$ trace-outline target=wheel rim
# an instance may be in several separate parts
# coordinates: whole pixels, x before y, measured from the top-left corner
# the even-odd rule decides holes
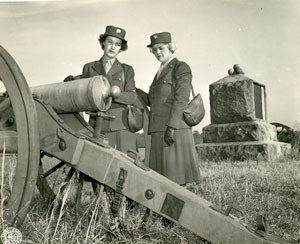
[[[24,220],[29,208],[35,188],[38,170],[40,148],[36,109],[31,93],[24,76],[14,59],[10,55],[1,45],[0,48],[0,78],[4,85],[8,94],[12,107],[17,128],[17,160],[13,182],[12,189],[4,207],[4,219],[9,223],[16,226],[20,226]]]

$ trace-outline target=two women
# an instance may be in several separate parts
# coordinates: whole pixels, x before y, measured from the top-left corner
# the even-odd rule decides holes
[[[191,182],[198,182],[200,179],[198,160],[191,128],[183,120],[182,114],[188,105],[191,88],[192,74],[189,66],[184,62],[178,60],[174,55],[176,48],[175,44],[172,43],[171,34],[167,32],[162,32],[150,36],[151,43],[147,46],[161,64],[159,69],[152,83],[148,94],[138,89],[138,93],[145,103],[150,107],[149,126],[148,130],[151,137],[151,142],[149,166],[154,170],[181,185],[184,185]],[[121,89],[121,93],[120,97],[114,100],[109,111],[111,115],[115,116],[114,120],[104,119],[102,125],[102,131],[109,139],[110,145],[125,153],[129,149],[136,149],[136,138],[134,134],[129,131],[126,109],[127,105],[134,104],[137,98],[133,68],[129,65],[120,63],[117,59],[118,54],[127,49],[127,42],[125,39],[125,30],[119,27],[107,26],[104,34],[100,35],[99,42],[104,52],[100,60],[85,64],[80,78],[87,78],[98,75],[102,75],[106,76],[111,86],[116,85]],[[93,124],[95,118],[91,118],[89,123]]]
[[[190,67],[184,62],[178,60],[174,55],[176,49],[176,45],[172,43],[171,34],[167,32],[153,34],[150,38],[151,43],[147,46],[161,64],[155,77],[152,83],[148,94],[139,91],[150,107],[149,126],[149,132],[151,136],[151,143],[149,164],[150,168],[165,176],[178,184],[183,185],[192,182],[198,182],[200,179],[198,160],[191,128],[183,121],[183,113],[188,105],[191,89],[192,75]]]

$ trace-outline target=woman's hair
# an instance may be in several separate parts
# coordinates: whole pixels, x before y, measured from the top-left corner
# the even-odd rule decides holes
[[[105,41],[107,37],[107,35],[101,34],[98,39],[99,42],[103,51],[104,48],[104,45],[103,44]],[[122,41],[121,48],[122,51],[126,51],[128,48],[127,42],[126,42],[122,40],[120,41]]]
[[[169,49],[171,53],[174,53],[177,48],[177,44],[173,43],[168,43],[166,44]],[[151,53],[153,53],[152,48],[151,46],[149,49]]]

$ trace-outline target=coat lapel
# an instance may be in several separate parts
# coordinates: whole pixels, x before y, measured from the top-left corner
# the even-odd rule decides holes
[[[102,75],[109,77],[110,77],[114,74],[121,71],[123,68],[120,62],[116,59],[108,73],[106,74],[103,64],[103,62],[102,57],[99,61],[95,61],[95,63],[92,67],[92,68],[97,74]]]
[[[171,71],[172,71],[176,64],[177,64],[178,60],[179,59],[175,58],[169,62],[165,68],[164,66],[164,68],[159,75],[160,76],[155,76],[154,80],[155,84],[156,82],[161,80],[164,79],[165,76]]]
[[[112,66],[107,74],[107,76],[111,76],[116,73],[122,71],[123,68],[121,64],[118,60],[119,59],[116,59]]]
[[[100,75],[105,75],[105,71],[102,63],[102,57],[100,60],[95,62],[95,65],[92,66],[92,69],[97,73]]]

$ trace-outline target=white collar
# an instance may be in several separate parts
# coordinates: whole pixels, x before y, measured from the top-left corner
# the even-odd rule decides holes
[[[176,57],[174,56],[172,56],[172,57],[168,59],[165,63],[161,63],[161,66],[165,66]]]
[[[111,65],[112,66],[113,65],[116,59],[117,58],[110,59],[105,56],[103,56],[102,61],[104,66],[108,61]]]

